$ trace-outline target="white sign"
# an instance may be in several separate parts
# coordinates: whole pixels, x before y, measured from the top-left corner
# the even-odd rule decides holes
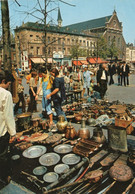
[[[64,58],[63,52],[59,51],[60,52],[55,52],[54,50],[53,54],[53,58],[58,59],[56,58],[60,59],[58,58]]]

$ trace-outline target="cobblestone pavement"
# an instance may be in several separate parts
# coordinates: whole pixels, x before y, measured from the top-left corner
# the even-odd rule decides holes
[[[120,100],[118,101],[123,102],[129,104],[135,104],[135,75],[132,74],[129,79],[130,79],[129,84],[130,82],[130,85],[126,87],[124,86],[118,86],[117,83],[117,76],[114,76],[115,84],[110,86],[108,86],[107,95],[108,100],[111,101],[113,101]]]

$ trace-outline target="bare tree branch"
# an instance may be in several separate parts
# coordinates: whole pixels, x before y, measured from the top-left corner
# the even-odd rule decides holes
[[[17,6],[21,6],[18,2],[17,0],[14,1],[19,5]]]
[[[66,2],[62,0],[58,0],[61,2],[70,6],[76,7],[74,6],[77,6]]]

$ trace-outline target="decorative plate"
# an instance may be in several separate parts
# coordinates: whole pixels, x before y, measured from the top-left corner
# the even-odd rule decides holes
[[[35,168],[34,167],[33,174],[38,175],[42,175],[46,173],[47,172],[47,168],[44,166],[39,166]]]
[[[47,150],[45,146],[37,145],[33,146],[32,146],[27,149],[23,152],[23,156],[27,158],[37,158],[44,154],[44,152],[45,154]]]
[[[51,183],[55,181],[59,178],[59,175],[57,173],[53,172],[48,172],[50,173],[46,173],[43,177],[43,180],[46,182]]]
[[[54,153],[49,153],[42,155],[39,159],[39,163],[42,165],[46,166],[50,166],[54,165],[58,163],[60,159],[60,156],[58,154]]]
[[[57,153],[61,154],[65,154],[71,152],[72,150],[72,146],[68,144],[59,144],[61,145],[56,145],[58,146],[54,147],[54,151]]]
[[[62,158],[62,162],[66,164],[71,165],[77,164],[80,160],[81,159],[79,155],[78,157],[76,154],[68,154],[66,155]]]
[[[64,171],[69,169],[69,166],[65,164],[59,164],[55,166],[54,171],[59,174],[63,173]]]

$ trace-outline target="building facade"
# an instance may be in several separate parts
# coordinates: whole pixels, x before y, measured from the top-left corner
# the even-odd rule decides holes
[[[131,45],[133,46],[127,46],[126,51],[126,62],[129,63],[135,63],[135,46]]]
[[[97,19],[70,25],[62,27],[62,18],[59,9],[58,11],[58,26],[51,26],[47,25],[46,28],[43,24],[35,23],[30,22],[23,24],[15,29],[15,39],[16,59],[16,63],[24,69],[28,64],[30,58],[35,57],[40,57],[45,58],[45,51],[46,51],[45,47],[46,45],[48,58],[54,58],[58,55],[58,61],[62,63],[66,59],[68,64],[71,54],[71,50],[74,45],[79,45],[79,48],[86,50],[91,50],[91,54],[95,48],[97,43],[98,37],[103,35],[107,41],[108,48],[111,45],[112,41],[115,41],[115,45],[119,50],[119,60],[125,60],[126,56],[126,46],[125,41],[123,36],[122,23],[118,19],[116,11],[114,11],[112,15],[105,17]],[[45,30],[47,35],[45,38]],[[45,42],[46,39],[46,44]]]
[[[118,59],[121,60],[125,60],[126,58],[126,44],[123,35],[123,29],[122,24],[119,20],[117,16],[117,14],[115,10],[114,10],[113,14],[109,16],[104,17],[96,19],[83,22],[70,25],[66,26],[67,27],[73,30],[77,30],[79,32],[85,33],[87,34],[94,35],[98,37],[103,36],[106,40],[108,48],[110,47],[113,42],[114,42],[116,47],[118,48],[119,54]]]

